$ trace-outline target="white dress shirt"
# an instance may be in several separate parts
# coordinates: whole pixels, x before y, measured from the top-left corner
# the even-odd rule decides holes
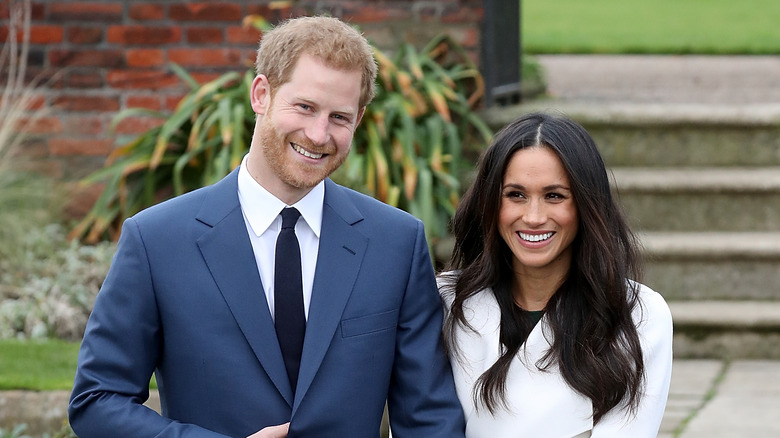
[[[241,208],[249,236],[271,316],[274,317],[274,268],[276,240],[281,229],[282,221],[280,213],[287,205],[265,189],[252,177],[246,167],[246,155],[240,167],[238,175],[238,194]],[[297,221],[295,231],[300,245],[304,311],[307,319],[318,253],[324,198],[324,182],[320,182],[303,198],[292,206],[300,211],[302,220]]]

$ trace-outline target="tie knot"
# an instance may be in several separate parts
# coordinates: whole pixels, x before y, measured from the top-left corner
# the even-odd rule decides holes
[[[283,219],[282,225],[282,229],[289,228],[294,228],[298,219],[300,216],[300,212],[296,208],[290,207],[289,208],[285,208],[281,211],[282,221]]]

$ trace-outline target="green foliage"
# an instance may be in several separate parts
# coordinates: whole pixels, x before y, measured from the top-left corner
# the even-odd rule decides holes
[[[31,226],[14,239],[11,256],[0,258],[0,338],[55,338],[77,340],[81,338],[97,294],[108,270],[116,245],[111,242],[103,242],[93,245],[85,245],[78,241],[67,239],[67,230],[63,225],[54,223],[43,226]],[[21,228],[25,216],[15,216],[7,223],[10,227]]]
[[[424,221],[429,244],[447,233],[447,225],[455,210],[461,191],[460,179],[463,166],[464,151],[489,143],[492,133],[472,109],[485,91],[481,75],[461,47],[445,34],[431,40],[419,53],[411,44],[404,44],[392,59],[377,50],[375,56],[379,63],[378,92],[373,102],[367,109],[360,128],[355,136],[355,149],[339,171],[334,174],[335,180],[368,194],[384,202],[409,212]]]
[[[483,93],[482,77],[463,50],[450,38],[442,36],[433,40],[419,53],[410,44],[401,48],[393,60],[376,50],[380,71],[377,99],[369,107],[355,134],[353,151],[343,169],[333,179],[411,212],[424,221],[430,237],[441,236],[446,230],[446,222],[453,212],[459,196],[458,172],[464,149],[487,143],[492,133],[472,110]],[[255,117],[248,98],[254,73],[227,73],[211,82],[201,85],[175,65],[174,70],[191,89],[171,115],[139,109],[127,109],[116,116],[114,126],[126,117],[139,115],[165,117],[163,124],[144,133],[112,153],[106,166],[87,178],[88,183],[106,181],[105,189],[91,210],[70,235],[92,242],[117,235],[123,219],[159,201],[217,181],[237,166],[249,148]]]
[[[23,433],[27,430],[27,424],[22,424],[17,426],[7,431],[3,428],[0,428],[0,438],[30,438],[30,436]]]
[[[625,53],[652,54],[656,53],[679,54],[780,54],[780,27],[777,23],[780,12],[780,2],[773,0],[754,0],[747,2],[728,0],[621,0],[555,0],[522,0],[522,43],[527,53]]]
[[[132,108],[121,112],[115,117],[112,128],[125,118],[139,115],[166,118],[160,126],[150,129],[122,147],[115,149],[109,157],[106,166],[88,177],[86,183],[105,181],[106,187],[90,211],[73,232],[73,236],[84,237],[87,242],[100,241],[106,231],[116,238],[122,220],[159,201],[217,181],[238,165],[249,146],[255,115],[250,105],[249,96],[253,74],[248,71],[243,75],[231,71],[208,83],[201,85],[182,69],[174,65],[173,69],[190,88],[190,92],[180,101],[173,113],[169,115],[149,110]]]
[[[27,428],[27,424],[20,424],[7,431],[3,428],[0,428],[0,438],[31,438],[31,436],[26,434]],[[53,434],[44,433],[41,438],[78,438],[65,420],[62,428]]]

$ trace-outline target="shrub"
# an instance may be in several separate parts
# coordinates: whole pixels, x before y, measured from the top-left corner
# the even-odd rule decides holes
[[[392,59],[378,51],[374,52],[379,62],[378,94],[355,133],[353,150],[348,161],[333,179],[412,213],[425,222],[430,244],[446,232],[446,224],[453,213],[460,195],[459,174],[463,149],[487,143],[491,135],[489,128],[473,111],[483,93],[482,77],[460,46],[447,36],[439,36],[418,52],[410,45],[403,46]],[[191,89],[170,115],[142,109],[128,109],[117,115],[114,126],[127,117],[140,114],[166,118],[163,124],[142,134],[110,155],[106,166],[85,179],[88,184],[105,180],[105,188],[93,207],[71,234],[88,242],[117,237],[122,221],[142,209],[162,200],[217,181],[237,166],[249,147],[255,119],[249,100],[249,92],[254,72],[227,73],[211,82],[200,84],[178,66],[171,67]]]

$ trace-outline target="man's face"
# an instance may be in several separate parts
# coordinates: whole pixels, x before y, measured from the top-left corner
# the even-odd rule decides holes
[[[262,75],[254,80],[252,92],[252,105],[258,117],[249,160],[249,172],[269,192],[291,205],[304,196],[308,191],[338,168],[344,161],[349,153],[354,132],[364,111],[359,106],[361,72],[338,70],[327,66],[317,58],[304,54],[299,59],[289,81],[274,90],[270,90],[267,79]]]

